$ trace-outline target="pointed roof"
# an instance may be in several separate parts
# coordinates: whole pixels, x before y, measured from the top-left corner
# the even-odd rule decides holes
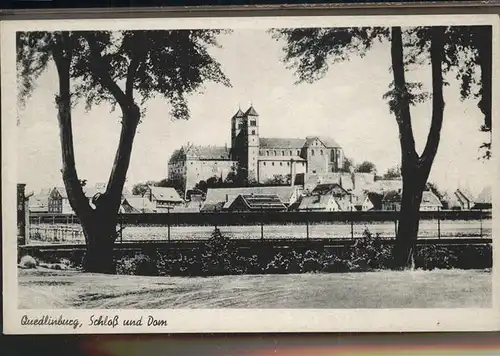
[[[442,204],[438,197],[432,192],[430,191],[424,191],[422,196],[421,205],[430,206],[442,207]]]
[[[239,118],[244,116],[245,115],[241,109],[240,107],[237,112],[233,115],[233,118]]]
[[[251,105],[247,111],[246,110],[245,115],[250,116],[259,116],[259,115],[255,110],[252,105]]]

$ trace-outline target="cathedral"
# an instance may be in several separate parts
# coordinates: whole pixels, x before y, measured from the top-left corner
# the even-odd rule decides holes
[[[247,111],[238,110],[231,119],[231,147],[223,146],[197,146],[190,144],[174,151],[168,162],[168,175],[169,179],[182,182],[186,190],[192,188],[199,182],[215,176],[225,179],[229,173],[237,171],[241,174],[250,182],[264,183],[276,176],[289,176],[293,178],[300,174],[320,174],[340,171],[344,160],[342,148],[332,138],[321,136],[310,136],[303,138],[270,138],[260,137],[259,130],[259,115],[252,105]]]

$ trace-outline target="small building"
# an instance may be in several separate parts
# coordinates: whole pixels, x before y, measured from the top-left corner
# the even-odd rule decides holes
[[[443,205],[440,200],[433,192],[429,191],[424,191],[422,197],[422,199],[420,207],[420,211],[437,211],[443,209]]]
[[[213,206],[220,203],[227,208],[239,195],[277,195],[282,203],[287,207],[296,202],[302,194],[302,189],[297,186],[258,186],[256,187],[221,188],[209,188],[207,191],[205,202],[202,210],[213,209]]]
[[[382,202],[382,209],[388,211],[400,211],[401,207],[401,203],[402,195],[401,191],[391,191],[386,193],[383,197]],[[436,211],[442,209],[442,203],[436,195],[430,191],[423,191],[422,198],[420,206],[420,211]]]
[[[51,190],[48,199],[48,213],[65,214],[72,214],[74,213],[69,202],[68,196],[65,188],[61,187],[56,187]]]
[[[241,194],[237,196],[227,208],[227,211],[234,212],[258,212],[281,211],[286,211],[287,208],[277,195],[273,194],[269,194],[267,195],[263,194],[259,195],[255,194]]]
[[[153,203],[146,197],[134,195],[131,196],[127,196],[122,199],[122,203],[120,207],[120,213],[155,213],[155,207]]]
[[[397,191],[393,190],[388,192],[387,192],[383,195],[382,204],[382,210],[389,211],[399,211],[401,208],[401,197],[402,199],[401,191],[399,190]]]
[[[298,208],[299,211],[348,211],[355,210],[351,200],[352,198],[351,194],[338,184],[334,183],[335,184],[320,184],[308,195],[303,197]]]
[[[461,189],[457,189],[454,193],[458,201],[461,210],[471,210],[475,204],[474,200],[472,196],[467,190]]]
[[[166,212],[171,209],[184,203],[184,200],[180,197],[178,193],[174,188],[170,187],[157,187],[151,186],[147,188],[144,196],[148,198],[153,204],[155,211],[159,213]]]
[[[383,196],[380,194],[372,192],[366,192],[366,191],[358,195],[354,194],[353,198],[353,202],[355,200],[354,207],[359,211],[365,211],[382,210],[382,202]],[[354,197],[356,196],[356,200]]]

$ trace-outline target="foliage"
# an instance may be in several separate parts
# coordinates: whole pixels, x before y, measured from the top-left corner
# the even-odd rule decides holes
[[[389,179],[387,180],[394,179],[400,179],[401,177],[401,166],[398,165],[398,166],[393,167],[388,169],[386,173],[383,175],[383,179]]]
[[[34,89],[36,80],[47,68],[54,52],[61,48],[64,36],[69,38],[69,48],[65,48],[71,58],[70,74],[74,80],[73,99],[84,99],[87,108],[107,102],[114,106],[120,101],[103,78],[108,75],[116,84],[133,77],[128,90],[136,90],[140,96],[139,102],[143,103],[159,94],[168,100],[172,106],[171,111],[173,117],[187,119],[189,114],[185,95],[197,92],[206,81],[211,81],[229,86],[229,81],[222,71],[220,64],[213,59],[207,49],[213,46],[218,47],[217,36],[228,31],[220,30],[136,30],[115,32],[103,31],[43,32],[17,32],[17,57],[19,78],[18,83],[20,88],[19,93],[21,101],[25,100]]]
[[[275,29],[269,30],[275,40],[284,40],[285,44],[283,48],[285,55],[283,60],[287,67],[295,70],[299,82],[311,83],[324,77],[328,70],[330,65],[348,60],[352,56],[364,56],[373,47],[374,43],[381,41],[389,35],[388,28],[376,28],[361,27],[357,28],[309,28]]]
[[[269,179],[264,182],[264,185],[275,186],[291,185],[291,174],[284,175],[278,174]]]
[[[235,250],[231,243],[230,238],[223,235],[219,229],[215,228],[205,247],[205,248],[201,255],[201,270],[204,274],[213,275],[220,275],[230,273],[232,270],[232,263],[234,259]]]
[[[124,257],[118,260],[118,274],[173,276],[203,276],[235,274],[278,274],[301,273],[337,273],[369,271],[393,268],[390,252],[390,246],[382,244],[379,236],[365,230],[365,235],[352,248],[348,248],[346,256],[332,253],[326,250],[307,249],[302,253],[295,251],[273,253],[266,257],[266,253],[256,251],[250,255],[246,255],[233,251],[225,254],[228,262],[222,263],[207,263],[208,253],[203,257],[197,253],[184,253],[160,252],[156,254],[140,253],[131,257]],[[481,269],[492,268],[492,250],[491,245],[466,245],[456,246],[428,245],[419,245],[415,257],[415,268],[428,270],[457,268],[462,269]],[[209,257],[213,261],[222,261],[217,257]],[[213,267],[210,271],[202,267],[208,265]]]
[[[147,191],[149,186],[160,187],[171,187],[177,190],[178,191],[182,191],[182,185],[177,181],[166,179],[162,179],[164,180],[156,181],[150,180],[142,183],[138,183],[133,186],[132,190],[132,194],[135,195],[139,195],[143,196]]]
[[[331,65],[348,60],[353,56],[365,56],[375,43],[390,39],[390,30],[386,28],[377,28],[359,27],[357,28],[320,28],[274,29],[270,31],[274,39],[283,41],[284,62],[287,68],[294,70],[299,82],[311,83],[324,77]],[[445,29],[443,68],[444,74],[452,72],[460,82],[460,95],[463,101],[468,98],[480,99],[478,105],[485,118],[480,130],[491,133],[491,106],[492,101],[491,88],[492,26],[450,26]],[[403,35],[405,50],[403,64],[408,69],[421,65],[430,63],[430,52],[431,32],[429,27],[404,28]],[[431,95],[423,91],[422,83],[406,83],[402,93],[395,92],[394,82],[390,84],[390,89],[383,97],[388,100],[391,112],[396,110],[399,104],[397,98],[405,97],[411,105],[423,102]],[[491,136],[489,141],[480,146],[485,150],[484,158],[491,158]]]
[[[376,167],[374,163],[369,161],[363,161],[363,162],[357,165],[356,166],[354,171],[356,172],[363,173],[376,173],[377,171]]]
[[[132,258],[124,257],[117,261],[117,274],[132,275],[155,276],[159,274],[158,267],[157,269],[156,261],[146,254],[140,254],[133,256]]]
[[[355,269],[365,270],[369,270],[387,268],[390,264],[391,251],[385,244],[384,246],[382,239],[378,233],[374,235],[367,229],[364,230],[362,238],[356,240],[350,255],[349,261]]]
[[[449,269],[454,267],[458,259],[456,254],[451,253],[450,249],[442,246],[436,245],[431,245],[427,246],[424,246],[417,250],[417,253],[415,257],[415,265],[420,268],[425,269]]]

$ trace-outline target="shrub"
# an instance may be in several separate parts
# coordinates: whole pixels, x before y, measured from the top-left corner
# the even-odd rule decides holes
[[[38,264],[38,262],[32,256],[28,255],[25,255],[21,257],[18,267],[25,269],[33,269],[37,268]]]
[[[321,254],[316,251],[312,250],[307,250],[304,254],[300,264],[300,268],[301,272],[318,272],[323,270],[325,262],[324,258]]]
[[[136,275],[151,276],[158,276],[158,269],[155,260],[148,255],[140,253],[132,257],[124,257],[117,261],[116,269],[118,274]]]
[[[229,237],[223,235],[219,229],[215,228],[208,241],[205,246],[205,248],[201,255],[201,270],[204,274],[211,275],[218,275],[229,274],[233,272],[232,263],[234,261],[236,252],[232,245]]]
[[[380,234],[373,235],[368,229],[364,229],[363,236],[361,239],[357,239],[352,249],[349,261],[352,263],[351,269],[356,270],[369,270],[387,268],[390,266],[391,252],[389,248],[383,244]]]
[[[281,253],[279,251],[274,257],[267,265],[265,269],[265,272],[270,273],[281,274],[288,273],[289,268],[290,264],[290,260]]]
[[[416,250],[415,259],[415,266],[426,270],[439,269],[449,269],[454,268],[457,264],[458,258],[456,254],[448,247],[436,245],[425,245],[420,247]]]
[[[337,255],[333,255],[325,251],[322,255],[323,266],[322,266],[321,272],[332,273],[347,272],[353,269],[350,261],[339,258]]]
[[[201,265],[199,259],[194,256],[184,254],[180,254],[177,258],[171,258],[159,256],[157,260],[157,266],[159,275],[163,276],[167,275],[176,276],[189,276],[200,275]]]

